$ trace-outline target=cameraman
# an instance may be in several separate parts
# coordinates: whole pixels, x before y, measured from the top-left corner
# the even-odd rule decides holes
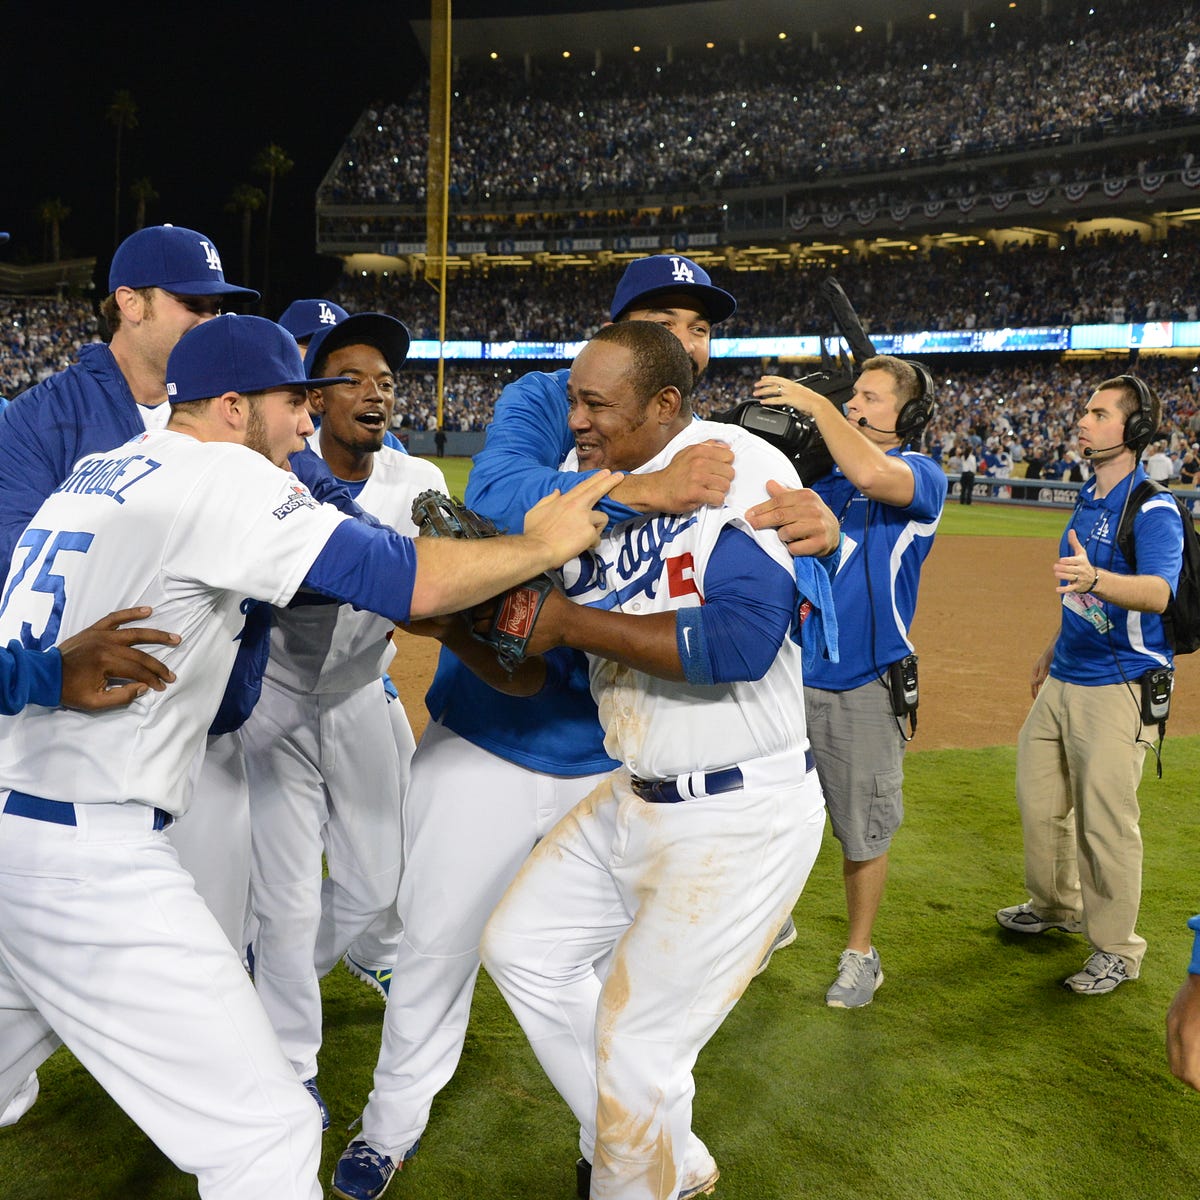
[[[833,829],[841,845],[849,924],[847,947],[840,955],[837,978],[826,993],[826,1004],[849,1009],[869,1004],[884,975],[870,938],[886,880],[888,846],[902,819],[904,725],[894,712],[889,677],[892,667],[913,653],[907,634],[915,610],[920,570],[930,548],[947,494],[947,476],[929,456],[903,448],[919,439],[933,412],[932,383],[924,369],[888,355],[866,359],[845,411],[802,384],[777,375],[763,376],[754,387],[755,400],[790,406],[812,417],[836,465],[810,485],[839,518],[844,538],[841,562],[832,584],[839,626],[862,634],[841,639],[840,661],[806,665],[805,688],[808,730]]]

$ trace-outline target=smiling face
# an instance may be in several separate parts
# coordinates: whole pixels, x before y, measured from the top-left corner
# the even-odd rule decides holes
[[[369,457],[381,448],[394,411],[396,388],[394,375],[381,352],[375,346],[356,344],[338,348],[325,357],[321,365],[322,376],[348,376],[353,382],[326,387],[309,394],[313,408],[321,417],[320,435],[322,452],[337,475],[334,462],[339,459],[358,462],[369,473]],[[355,478],[344,473],[341,478]]]
[[[569,427],[575,439],[579,470],[633,470],[652,459],[688,419],[679,415],[679,393],[672,387],[647,396],[636,387],[632,352],[623,345],[593,341],[582,349],[572,365],[568,383]]]

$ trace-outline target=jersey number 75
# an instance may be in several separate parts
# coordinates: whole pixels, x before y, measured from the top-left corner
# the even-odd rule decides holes
[[[21,623],[20,641],[27,650],[40,652],[56,644],[66,600],[64,577],[53,570],[55,558],[60,551],[86,553],[91,545],[95,534],[84,532],[60,531],[51,536],[52,531],[30,527],[24,532],[14,552],[14,561],[22,547],[28,551],[20,568],[13,577],[0,604],[0,617],[4,614],[14,593],[34,564],[40,560],[41,565],[31,585],[31,591],[49,594],[53,599],[50,615],[41,633],[35,635],[28,621]]]

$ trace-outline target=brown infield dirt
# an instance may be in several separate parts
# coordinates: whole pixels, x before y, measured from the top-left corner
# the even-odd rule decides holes
[[[1050,569],[1057,556],[1057,539],[952,536],[938,538],[924,568],[912,638],[920,660],[919,729],[910,749],[973,748],[1014,743],[1031,701],[1029,679],[1032,665],[1057,629],[1059,603]],[[397,655],[390,670],[418,738],[428,717],[422,700],[436,663],[437,642],[397,632]],[[1200,653],[1178,659],[1169,736],[1200,734]],[[843,636],[856,636],[856,629],[843,630]]]

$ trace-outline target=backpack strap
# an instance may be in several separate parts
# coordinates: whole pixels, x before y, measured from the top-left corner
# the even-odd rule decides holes
[[[1154,495],[1170,490],[1152,479],[1144,479],[1132,492],[1128,499],[1116,536],[1117,545],[1130,568],[1131,574],[1137,575],[1136,562],[1136,551],[1133,530],[1134,521],[1143,504]]]

